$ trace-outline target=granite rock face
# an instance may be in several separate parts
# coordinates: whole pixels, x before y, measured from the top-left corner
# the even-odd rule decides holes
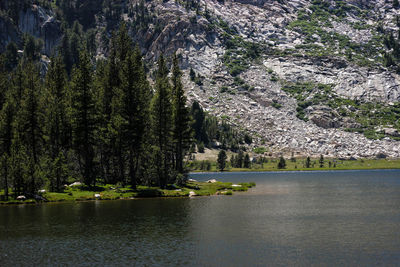
[[[393,70],[384,66],[382,58],[386,48],[382,45],[383,34],[376,29],[384,27],[385,31],[397,34],[399,28],[395,20],[400,12],[392,7],[392,2],[383,0],[345,0],[345,15],[339,18],[330,14],[325,23],[318,28],[302,27],[306,22],[296,23],[300,11],[309,16],[315,11],[311,0],[224,0],[199,0],[199,8],[191,9],[172,1],[146,1],[145,5],[153,19],[144,30],[130,30],[133,40],[139,44],[151,68],[155,68],[155,63],[161,52],[169,56],[176,51],[180,56],[181,66],[184,72],[183,78],[189,101],[197,101],[209,112],[253,134],[253,147],[266,146],[270,155],[289,154],[317,156],[321,154],[333,157],[375,157],[384,154],[388,157],[400,157],[400,143],[388,137],[397,137],[399,131],[394,126],[382,125],[382,131],[387,137],[380,140],[368,139],[360,133],[343,131],[347,128],[359,128],[360,124],[353,118],[343,116],[323,103],[317,103],[304,110],[309,120],[305,122],[296,116],[298,99],[281,89],[288,83],[303,83],[330,84],[335,95],[342,98],[387,105],[400,102],[400,76]],[[18,26],[0,17],[0,50],[11,40],[20,40],[22,33],[28,33],[44,40],[43,53],[49,56],[61,37],[60,23],[56,20],[53,11],[33,5],[25,10],[20,10]],[[108,28],[104,17],[100,12],[96,17],[97,38]],[[230,60],[236,64],[243,64],[241,72],[234,77],[228,63],[232,54],[237,53],[236,58]],[[245,58],[249,43],[259,46],[258,56],[250,60]],[[191,67],[201,79],[202,85],[193,83],[188,76]],[[106,56],[108,48],[99,39],[97,56]],[[133,15],[128,12],[121,15],[129,27],[135,20]],[[337,1],[328,0],[328,12],[339,9]],[[127,7],[140,2],[135,0],[124,1]],[[360,47],[359,55],[348,47]],[[235,41],[232,49],[229,38]]]

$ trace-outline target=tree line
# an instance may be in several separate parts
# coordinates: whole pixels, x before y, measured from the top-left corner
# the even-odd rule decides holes
[[[160,56],[153,86],[148,81],[140,49],[134,46],[125,26],[123,24],[110,40],[108,59],[94,61],[85,45],[80,48],[79,53],[70,72],[65,64],[66,57],[61,50],[52,58],[45,76],[41,75],[40,64],[35,56],[25,55],[11,65],[6,55],[0,56],[0,183],[7,199],[10,188],[15,196],[24,193],[34,193],[45,185],[52,191],[61,191],[66,182],[73,179],[79,180],[88,186],[94,186],[98,183],[107,183],[131,185],[134,190],[137,185],[152,185],[164,188],[170,183],[183,183],[185,179],[185,158],[193,142],[191,110],[187,107],[177,55],[173,57],[171,71],[167,66],[166,58]]]

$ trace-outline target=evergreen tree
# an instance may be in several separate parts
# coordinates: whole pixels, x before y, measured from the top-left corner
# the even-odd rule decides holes
[[[217,163],[217,167],[221,172],[224,171],[225,167],[226,167],[226,163],[227,157],[225,150],[221,150],[218,154]]]
[[[69,102],[66,89],[67,82],[65,68],[61,56],[52,59],[46,77],[45,86],[46,84],[46,106],[45,127],[47,154],[47,168],[52,191],[60,191],[68,175],[66,163],[66,154],[70,145],[71,133],[71,129],[67,115],[68,111],[67,110]]]
[[[243,164],[244,168],[251,168],[251,164],[249,154],[246,153],[244,158],[244,162]]]
[[[324,158],[322,154],[321,153],[319,161],[320,167],[320,168],[324,167]]]
[[[190,126],[191,122],[190,111],[186,105],[186,98],[181,80],[181,71],[178,64],[178,59],[175,53],[173,60],[172,80],[173,102],[173,115],[174,125],[173,134],[175,161],[175,170],[179,173],[183,173],[183,160],[189,149],[192,141],[192,131]]]
[[[99,90],[98,103],[99,113],[101,114],[99,124],[99,146],[101,170],[102,177],[109,183],[115,183],[117,179],[121,179],[121,174],[118,153],[121,149],[118,150],[116,140],[117,136],[116,132],[113,128],[112,116],[113,112],[112,102],[120,85],[120,72],[119,67],[120,63],[117,58],[116,37],[116,32],[110,42],[110,47],[109,56],[104,65],[99,62],[98,63],[96,74]]]
[[[6,99],[6,103],[4,104],[0,113],[0,151],[1,155],[0,163],[1,169],[0,173],[3,178],[4,191],[6,200],[8,200],[9,193],[9,187],[10,171],[9,167],[10,163],[11,149],[13,134],[13,126],[14,108],[12,105],[12,99]]]
[[[282,169],[286,168],[286,162],[283,156],[281,156],[278,163],[278,169]]]
[[[243,167],[243,163],[244,155],[242,150],[240,150],[238,154],[236,162],[236,166],[234,167],[241,168]]]
[[[40,172],[40,158],[43,141],[43,133],[42,128],[43,116],[42,109],[39,98],[41,95],[41,86],[39,72],[38,68],[31,62],[26,62],[23,67],[24,71],[23,82],[24,90],[21,98],[20,107],[16,115],[15,123],[16,133],[15,137],[22,147],[26,154],[27,160],[24,164],[28,167],[29,184],[27,189],[30,193],[34,193],[39,185],[41,184],[39,172]]]
[[[154,151],[154,162],[159,185],[163,188],[165,188],[172,172],[172,164],[171,145],[173,129],[172,107],[171,98],[171,90],[168,77],[168,70],[165,64],[163,55],[161,55],[158,62],[158,67],[155,88],[155,94],[152,100],[151,107],[152,125],[152,129],[154,141],[153,149]]]
[[[5,62],[5,68],[9,71],[13,70],[18,64],[18,50],[17,46],[14,42],[10,42],[7,46],[4,54]]]
[[[307,156],[306,161],[306,165],[305,163],[306,167],[306,168],[310,168],[311,166],[311,160],[309,156]]]
[[[95,159],[94,150],[95,140],[94,136],[96,125],[96,118],[93,92],[92,67],[89,57],[86,51],[82,51],[80,57],[79,66],[74,69],[72,77],[71,86],[73,98],[72,101],[72,113],[73,143],[77,156],[79,165],[79,169],[85,184],[89,186],[95,185]]]
[[[139,48],[137,46],[134,51],[128,52],[121,71],[121,87],[119,99],[120,105],[120,114],[122,122],[121,131],[124,151],[127,151],[128,157],[128,165],[130,182],[133,188],[136,188],[138,178],[139,164],[145,162],[143,157],[147,133],[149,127],[147,117],[150,100],[150,87],[147,80]]]

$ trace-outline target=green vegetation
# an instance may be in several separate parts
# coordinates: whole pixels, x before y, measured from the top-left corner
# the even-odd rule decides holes
[[[206,113],[202,108],[199,103],[195,101],[192,105],[191,111],[191,115],[193,119],[192,127],[194,131],[194,135],[196,140],[204,144],[204,146],[209,148],[215,146],[217,141],[219,143],[219,147],[223,149],[229,149],[233,151],[237,151],[242,145],[247,144],[251,144],[252,140],[251,136],[245,131],[241,131],[232,126],[229,122],[229,116],[223,116],[219,119]]]
[[[347,99],[337,96],[332,89],[333,84],[317,84],[309,82],[305,83],[287,83],[281,88],[297,100],[296,116],[304,121],[308,121],[305,110],[307,107],[315,105],[323,105],[327,106],[333,110],[333,114],[337,114],[337,116],[350,118],[360,125],[358,128],[345,129],[346,131],[363,133],[367,138],[374,139],[380,139],[386,136],[395,139],[398,137],[386,135],[381,128],[386,127],[392,127],[400,130],[400,104],[396,103],[391,105],[380,103],[363,102],[355,100]]]
[[[324,163],[323,167],[320,167],[320,157],[318,158],[308,158],[295,158],[295,160],[285,160],[286,165],[284,169],[278,169],[279,158],[260,158],[251,164],[251,168],[234,168],[229,162],[224,171],[229,172],[264,171],[307,171],[330,170],[347,170],[380,169],[400,169],[400,159],[348,159],[324,158]],[[205,171],[216,172],[218,169],[215,162],[209,162],[211,166],[209,169],[200,169],[201,161],[193,161],[189,166],[193,172]]]
[[[185,186],[170,185],[166,188],[143,186],[141,185],[134,189],[130,186],[123,187],[121,186],[107,184],[107,185],[93,187],[89,187],[82,185],[67,187],[60,192],[47,192],[41,193],[41,196],[49,202],[78,201],[101,200],[107,200],[130,199],[137,198],[160,197],[188,197],[192,190],[196,196],[208,196],[217,194],[224,195],[231,195],[235,192],[246,191],[250,188],[254,187],[256,183],[240,183],[234,186],[232,183],[226,182],[216,182],[212,183],[193,181],[188,181]],[[6,201],[0,201],[0,204],[32,204],[37,202],[32,199],[22,200],[17,200],[11,197]]]
[[[304,9],[299,10],[297,20],[290,23],[287,28],[298,32],[305,36],[305,44],[297,45],[294,51],[285,50],[285,53],[294,54],[301,50],[307,55],[312,56],[329,56],[334,55],[345,57],[349,60],[363,66],[374,64],[368,59],[372,59],[376,62],[382,62],[382,58],[380,54],[382,50],[382,34],[378,32],[373,31],[373,36],[369,42],[361,44],[353,42],[348,36],[332,31],[325,30],[332,27],[332,21],[345,21],[348,15],[360,18],[361,22],[349,23],[356,30],[371,28],[362,22],[368,11],[359,9],[357,6],[347,4],[345,1],[335,1],[332,8],[332,2],[321,0],[314,0],[309,8],[311,13]],[[316,42],[323,44],[323,45],[316,44]]]
[[[223,57],[223,61],[228,70],[231,75],[235,77],[244,71],[247,70],[251,62],[259,58],[265,49],[263,45],[261,44],[246,41],[239,35],[234,27],[232,27],[226,22],[220,19],[215,19],[213,22],[213,28],[220,28],[223,32],[224,43],[227,49]]]
[[[148,82],[140,48],[134,46],[124,23],[111,37],[109,56],[106,60],[95,61],[85,46],[79,47],[79,56],[69,76],[64,50],[60,48],[58,56],[52,59],[46,76],[42,78],[40,74],[34,39],[28,38],[26,45],[30,47],[22,57],[17,59],[17,66],[5,66],[4,55],[0,56],[0,150],[0,188],[4,188],[4,198],[38,194],[38,189],[46,188],[51,192],[62,192],[65,182],[80,181],[90,188],[106,184],[115,184],[130,185],[133,190],[138,186],[157,186],[164,190],[168,184],[175,183],[180,185],[185,183],[187,171],[184,162],[194,141],[192,133],[190,111],[186,103],[177,56],[173,58],[171,75],[163,56],[159,57],[155,78],[154,91]]]
[[[221,150],[218,155],[217,164],[219,172],[220,171],[224,171],[225,167],[226,167],[226,163],[227,157],[225,150]]]

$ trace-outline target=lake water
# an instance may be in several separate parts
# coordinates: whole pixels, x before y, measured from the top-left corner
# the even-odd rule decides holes
[[[258,185],[248,192],[227,196],[218,196],[191,198],[123,200],[17,206],[0,206],[0,266],[157,266],[344,266],[400,266],[400,170],[386,170],[380,171],[292,172],[270,173],[237,173],[193,174],[192,178],[202,180],[214,178],[218,180],[235,182],[254,181]]]

